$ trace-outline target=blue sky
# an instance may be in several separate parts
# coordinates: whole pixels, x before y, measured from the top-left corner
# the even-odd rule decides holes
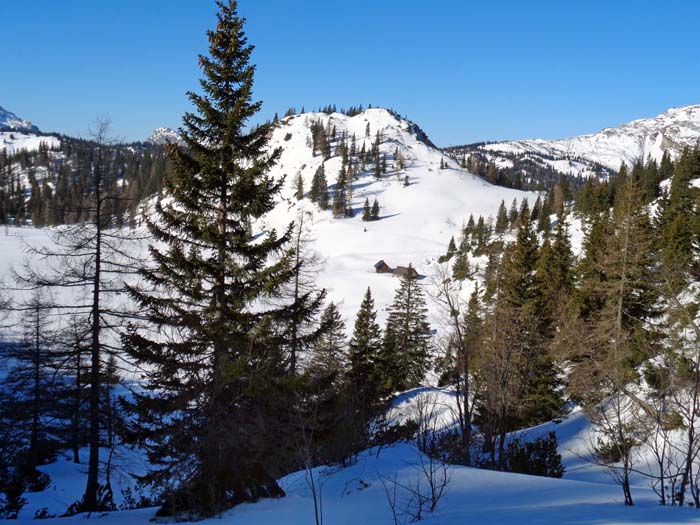
[[[256,48],[253,61],[258,65],[255,95],[264,101],[262,119],[292,107],[308,109],[331,103],[341,106],[368,104],[392,107],[421,125],[437,145],[446,145],[477,141],[535,137],[554,138],[584,133],[663,112],[667,107],[700,103],[700,2],[695,0],[638,1],[539,1],[391,0],[240,0],[239,12],[248,19],[247,34]],[[214,24],[214,0],[0,0],[1,46],[0,105],[43,128],[81,136],[98,113],[111,116],[114,134],[126,139],[142,139],[158,126],[179,127],[181,115],[189,107],[184,92],[198,87],[197,53],[206,52],[205,30]]]

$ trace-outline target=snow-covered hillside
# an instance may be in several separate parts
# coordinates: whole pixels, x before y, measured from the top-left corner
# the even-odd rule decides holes
[[[57,137],[40,135],[29,133],[12,132],[4,131],[0,131],[0,150],[6,150],[7,154],[12,154],[22,150],[33,151],[38,149],[43,144],[50,148],[56,148],[60,147],[60,141]]]
[[[437,525],[455,525],[467,522],[483,524],[620,524],[627,523],[670,524],[691,523],[698,518],[694,508],[662,507],[643,476],[638,476],[633,484],[635,507],[624,507],[621,489],[612,482],[606,470],[587,461],[591,437],[589,424],[582,412],[576,411],[557,423],[549,423],[525,432],[525,436],[534,437],[552,430],[556,432],[566,471],[564,480],[454,466],[448,468],[449,483],[434,513],[426,513],[421,523]],[[347,468],[320,467],[313,470],[314,479],[320,489],[324,523],[336,525],[389,525],[394,523],[389,502],[395,481],[407,487],[421,479],[421,456],[413,443],[401,443],[395,446],[368,450],[358,455],[357,463]],[[220,516],[199,523],[229,525],[239,524],[252,525],[305,525],[314,523],[314,499],[309,484],[309,472],[299,471],[286,476],[279,481],[287,497],[238,506]],[[40,468],[50,474],[53,486],[43,493],[27,494],[29,503],[20,515],[20,522],[30,522],[34,509],[46,507],[50,515],[59,512],[61,507],[79,498],[84,487],[84,468],[61,457],[56,463]],[[397,418],[415,416],[417,398],[430,396],[442,411],[443,421],[449,423],[455,402],[449,389],[421,388],[404,393],[397,399],[392,412]],[[155,507],[137,510],[106,513],[99,516],[99,522],[108,525],[145,525],[153,519]],[[114,487],[132,486],[134,482],[124,475],[130,470],[141,471],[144,467],[141,456],[125,448],[118,451]],[[407,508],[409,495],[399,486],[396,500],[400,523],[411,523],[400,513]],[[43,522],[58,525],[69,523],[65,517]],[[81,523],[81,517],[72,517],[70,523]]]
[[[429,291],[437,257],[445,253],[450,236],[458,237],[470,214],[487,217],[495,214],[502,199],[508,204],[515,198],[520,202],[527,197],[533,204],[536,194],[494,186],[460,168],[427,140],[418,126],[383,109],[370,109],[352,117],[341,114],[307,113],[283,119],[273,132],[270,148],[282,148],[281,158],[272,171],[273,177],[286,177],[281,200],[268,218],[267,226],[283,230],[292,221],[298,221],[301,211],[318,254],[323,261],[317,283],[329,291],[329,300],[336,302],[347,323],[351,327],[365,290],[370,285],[378,307],[380,320],[385,318],[385,309],[392,301],[400,280],[390,274],[375,274],[374,264],[382,259],[392,267],[413,265],[424,278],[420,281]],[[353,184],[352,206],[356,215],[351,218],[335,218],[330,210],[324,212],[307,198],[299,201],[294,197],[294,178],[300,172],[307,192],[314,172],[323,161],[323,156],[312,152],[309,125],[318,119],[336,129],[337,137],[346,131],[349,138],[355,135],[358,149],[371,147],[378,130],[382,136],[381,153],[386,153],[388,161],[387,174],[378,181],[371,170],[359,173]],[[8,275],[11,262],[19,263],[22,237],[29,237],[31,245],[41,244],[49,238],[36,230],[9,228],[10,236],[2,239],[8,256],[0,260],[0,278]],[[325,170],[331,192],[341,166],[341,159],[332,146],[331,158],[325,161]],[[362,207],[366,198],[372,202],[376,197],[380,205],[380,221],[362,222]],[[400,171],[391,162],[398,147],[407,168]],[[430,317],[437,323],[438,308],[429,300]],[[439,169],[442,158],[449,168]],[[364,136],[369,123],[370,137]],[[410,185],[403,186],[407,175]]]
[[[0,151],[3,150],[10,154],[23,150],[33,151],[38,149],[40,145],[44,144],[51,148],[60,146],[60,142],[58,138],[51,136],[47,136],[41,135],[39,129],[30,122],[19,118],[18,116],[0,106]]]
[[[0,131],[15,131],[31,133],[37,133],[39,132],[38,128],[28,121],[20,118],[16,115],[0,106]]]
[[[324,260],[316,282],[329,290],[329,299],[337,302],[350,330],[365,288],[371,286],[382,320],[399,282],[390,274],[376,274],[373,266],[380,258],[392,266],[413,264],[424,278],[419,281],[430,295],[437,257],[445,252],[450,235],[457,237],[469,215],[494,215],[501,201],[533,199],[535,194],[495,187],[466,172],[430,144],[416,125],[382,109],[371,109],[352,117],[341,114],[310,113],[284,118],[274,130],[270,147],[282,147],[281,158],[271,175],[287,178],[281,199],[264,226],[281,229],[301,216],[315,240],[315,249]],[[469,519],[477,523],[617,523],[684,523],[696,518],[695,510],[662,508],[643,475],[634,481],[636,508],[624,508],[620,488],[612,483],[606,470],[590,463],[591,428],[583,412],[575,411],[561,420],[530,429],[527,434],[533,437],[555,430],[566,471],[562,480],[457,467],[451,468],[451,482],[436,512],[427,516],[426,523],[450,525]],[[346,469],[321,467],[314,472],[322,483],[325,524],[393,523],[383,482],[397,477],[401,483],[415,483],[420,456],[414,444],[403,444],[362,453],[356,465]],[[357,148],[369,148],[378,131],[382,137],[380,151],[388,156],[388,172],[378,181],[371,170],[359,173],[353,184],[353,218],[337,218],[306,198],[295,199],[295,176],[300,173],[307,188],[323,157],[312,153],[310,124],[320,119],[324,127],[336,128],[336,135],[356,136]],[[264,525],[275,523],[313,523],[313,501],[304,472],[296,472],[279,481],[288,497],[238,506],[210,523]],[[44,493],[27,494],[28,504],[19,517],[28,521],[42,506],[56,514],[82,495],[86,470],[59,456],[59,461],[41,468],[51,475],[51,485]],[[8,277],[10,264],[21,264],[23,239],[35,246],[50,243],[49,229],[9,228],[0,234],[0,276]],[[428,386],[401,394],[389,417],[399,420],[414,417],[419,397],[433,394],[443,408],[441,425],[450,425],[454,416],[454,398],[451,390]],[[127,473],[145,469],[140,453],[121,448],[118,453],[115,499],[121,502],[121,489],[134,484]],[[99,517],[106,524],[148,524],[156,509],[115,512]],[[361,209],[366,198],[381,203],[380,221],[362,222]],[[333,144],[325,168],[329,183],[333,183],[342,164]],[[574,251],[580,251],[582,231],[580,220],[570,220]],[[429,301],[430,316],[440,331],[438,307]],[[392,164],[397,147],[407,166],[402,170]],[[52,522],[67,523],[64,518]]]
[[[283,147],[281,158],[273,172],[276,177],[286,176],[286,184],[282,194],[284,200],[276,208],[269,219],[271,226],[282,228],[303,211],[305,223],[316,240],[316,250],[326,261],[317,283],[329,290],[329,298],[338,303],[347,321],[352,322],[366,288],[370,286],[379,307],[383,310],[391,301],[399,281],[390,274],[375,274],[374,264],[382,259],[391,267],[412,265],[427,278],[421,281],[428,286],[435,269],[435,259],[445,252],[450,236],[458,237],[470,214],[488,216],[495,215],[501,201],[527,198],[534,202],[535,194],[494,186],[465,171],[425,140],[423,132],[413,123],[398,117],[385,109],[370,109],[352,117],[341,114],[308,113],[283,119],[272,135],[271,147]],[[349,139],[355,134],[358,150],[364,145],[369,150],[378,130],[383,138],[379,151],[387,155],[389,168],[381,180],[376,180],[372,170],[359,174],[353,185],[352,207],[356,215],[351,218],[335,218],[330,211],[324,211],[306,198],[298,202],[294,197],[296,173],[301,173],[307,191],[314,173],[323,160],[321,155],[314,156],[310,142],[310,124],[319,118],[325,126],[335,127],[338,137],[345,131]],[[379,221],[362,222],[362,205],[368,198],[371,204],[376,197],[381,207]],[[341,160],[332,147],[332,157],[324,163],[329,185],[334,184],[341,166]],[[406,170],[397,170],[392,160],[396,147],[405,161]],[[439,169],[442,158],[448,165],[447,169]],[[411,184],[403,186],[406,175]],[[369,123],[370,137],[365,135]]]
[[[660,161],[664,151],[669,151],[674,159],[684,147],[696,145],[700,139],[700,104],[682,107],[672,108],[656,117],[636,120],[620,126],[604,129],[596,133],[558,140],[533,139],[493,143],[480,146],[479,149],[498,162],[504,162],[504,155],[519,155],[527,156],[549,165],[561,172],[586,175],[592,173],[594,164],[598,164],[616,171],[624,161],[628,166],[640,159],[645,160],[650,157]]]

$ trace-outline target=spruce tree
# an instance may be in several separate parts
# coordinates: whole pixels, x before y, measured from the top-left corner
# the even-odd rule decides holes
[[[364,221],[368,221],[372,220],[370,207],[368,197],[365,201],[363,208],[363,212],[362,219]]]
[[[694,229],[700,215],[695,206],[695,191],[691,185],[691,181],[700,176],[700,163],[694,164],[694,153],[686,147],[675,167],[669,194],[661,198],[657,213],[657,223],[659,227],[661,252],[661,261],[667,275],[673,275],[672,288],[676,290],[685,285],[690,277],[695,244],[697,240]]]
[[[448,244],[447,252],[445,258],[446,261],[451,259],[453,257],[457,250],[456,244],[454,238],[454,236],[452,236]]]
[[[509,221],[508,214],[506,209],[505,202],[502,200],[498,210],[497,217],[495,225],[495,234],[501,234],[507,230]],[[472,225],[473,223],[473,215],[471,218]]]
[[[380,207],[377,199],[375,197],[371,210],[371,220],[377,220],[379,219],[379,215]]]
[[[322,165],[320,169],[319,179],[318,194],[318,200],[319,206],[321,210],[327,210],[329,207],[329,198],[328,185],[326,177],[325,172]]]
[[[345,169],[341,167],[335,187],[333,199],[333,214],[337,216],[345,216],[347,211],[346,180],[346,176]]]
[[[548,302],[556,304],[562,294],[571,294],[574,287],[574,258],[571,245],[566,216],[562,208],[557,215],[556,226],[552,234],[551,239],[547,236],[540,254],[540,260],[538,264],[539,280],[543,283],[545,292],[548,298]],[[546,253],[544,247],[547,246]]]
[[[518,218],[518,214],[517,199],[514,198],[511,204],[510,210],[509,213],[509,222],[511,227],[515,226],[516,223]]]
[[[347,374],[348,387],[355,407],[366,415],[361,419],[365,420],[375,415],[380,402],[380,390],[379,386],[382,379],[379,374],[378,366],[382,344],[381,331],[376,319],[376,310],[370,288],[367,288],[355,321],[352,337],[349,342],[348,349],[349,368]]]
[[[452,268],[453,278],[457,280],[462,281],[470,277],[470,268],[468,254],[468,246],[466,242],[462,242],[459,249],[456,253],[455,259]]]
[[[379,150],[377,148],[376,153],[374,159],[374,175],[377,180],[380,180],[383,172],[382,170],[382,166],[379,154]]]
[[[519,225],[515,243],[507,250],[501,282],[502,290],[500,298],[503,302],[503,310],[509,317],[505,322],[512,324],[516,337],[510,343],[522,357],[522,369],[518,371],[522,376],[522,397],[521,424],[529,425],[550,419],[556,415],[561,407],[561,400],[557,391],[558,387],[557,370],[548,349],[545,330],[547,318],[543,313],[546,302],[543,284],[537,272],[539,249],[537,237],[530,219],[529,208],[525,200],[519,216]]]
[[[302,200],[304,197],[304,186],[302,177],[301,172],[298,172],[295,181],[295,190],[294,195],[297,200]]]
[[[314,173],[309,191],[309,197],[312,202],[319,202],[320,198],[321,186],[321,180],[324,175],[324,167],[322,163],[317,169]]]
[[[405,390],[419,385],[428,369],[431,344],[431,334],[427,316],[427,308],[422,288],[416,279],[409,275],[401,276],[401,282],[390,308],[382,347],[381,366],[384,392],[389,393]]]
[[[145,445],[153,469],[143,479],[166,491],[159,515],[210,515],[243,501],[285,495],[276,480],[285,468],[283,427],[289,413],[288,372],[288,328],[291,321],[309,315],[312,294],[302,294],[292,304],[278,300],[296,273],[290,242],[293,228],[255,232],[257,221],[272,210],[283,183],[267,175],[281,153],[267,149],[271,125],[248,128],[246,124],[259,111],[261,103],[252,101],[254,66],[249,62],[253,47],[248,44],[235,1],[219,2],[216,31],[209,31],[209,55],[198,58],[205,77],[200,81],[203,94],[188,93],[197,113],[185,113],[181,135],[187,147],[167,146],[172,168],[166,184],[167,199],[155,203],[155,216],[146,222],[158,244],[149,246],[154,266],[141,269],[141,276],[150,289],[129,288],[131,295],[144,310],[160,337],[153,337],[150,330],[131,329],[122,342],[128,355],[147,370],[145,388],[129,407],[137,413],[135,438]]]
[[[322,326],[324,326],[324,331],[320,336],[314,345],[311,366],[312,373],[332,374],[334,380],[339,382],[342,378],[341,375],[345,368],[346,364],[346,354],[345,324],[335,304],[331,302],[324,311],[320,321]]]

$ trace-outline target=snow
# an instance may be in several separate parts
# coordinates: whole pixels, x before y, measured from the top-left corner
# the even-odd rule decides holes
[[[413,124],[381,109],[371,109],[353,117],[337,114],[304,114],[283,119],[274,131],[271,146],[285,148],[271,175],[286,178],[281,201],[261,226],[282,230],[303,211],[325,265],[315,281],[329,290],[329,300],[336,301],[350,331],[365,288],[370,285],[383,321],[399,281],[389,274],[375,274],[373,264],[383,258],[391,267],[412,263],[425,278],[419,281],[430,294],[438,256],[445,253],[450,236],[457,237],[470,214],[494,216],[501,201],[527,198],[533,204],[536,194],[493,186],[466,171],[413,133]],[[695,510],[661,507],[644,479],[635,479],[635,508],[624,508],[621,489],[612,483],[606,471],[590,462],[591,429],[583,412],[575,410],[559,422],[550,422],[520,433],[531,439],[555,430],[566,471],[564,479],[543,478],[459,467],[451,468],[451,482],[435,513],[427,516],[425,523],[448,525],[468,522],[498,524],[514,523],[683,523],[698,520]],[[363,223],[360,212],[353,218],[334,218],[330,211],[322,211],[307,199],[298,202],[293,196],[295,175],[301,172],[307,190],[313,174],[322,160],[308,146],[310,122],[317,118],[336,127],[336,133],[356,134],[358,149],[370,146],[378,129],[385,136],[380,150],[388,155],[389,173],[377,182],[372,173],[361,173],[354,183],[353,209],[360,210],[366,198],[380,200],[380,221]],[[382,479],[396,475],[401,483],[416,481],[419,453],[413,444],[406,443],[361,453],[356,464],[346,469],[322,467],[313,471],[323,484],[324,521],[328,524],[392,524]],[[285,498],[241,505],[206,523],[260,525],[313,523],[313,501],[304,472],[295,472],[279,480],[287,494]],[[59,513],[83,494],[85,478],[84,466],[73,464],[63,455],[56,462],[41,468],[53,478],[46,492],[26,495],[29,502],[19,522],[29,522],[36,510],[46,507],[52,513]],[[390,421],[403,421],[415,417],[418,401],[429,396],[438,402],[438,427],[445,428],[453,424],[455,396],[451,389],[426,386],[399,395],[389,414]],[[10,278],[10,267],[22,263],[24,241],[34,245],[50,243],[50,229],[8,228],[0,232],[0,277]],[[123,488],[134,484],[128,473],[145,469],[141,454],[120,447],[113,482],[118,502]],[[149,523],[155,508],[108,513],[94,518],[107,525]],[[575,253],[580,253],[583,235],[580,219],[568,219]],[[336,155],[324,164],[329,184],[334,184],[341,162]],[[407,169],[398,174],[392,166],[392,155],[397,146],[406,160]],[[429,300],[429,315],[439,329],[439,307]],[[53,524],[83,523],[83,517],[45,521]],[[412,184],[404,188],[403,179],[407,174]],[[370,138],[365,138],[366,123],[370,124]],[[446,161],[449,167],[439,170],[440,160]]]
[[[13,113],[1,107],[0,108],[0,131],[10,130],[11,131],[18,131],[31,133],[35,133],[39,131],[31,122],[21,119]]]
[[[498,472],[456,466],[450,468],[450,482],[434,513],[428,513],[423,523],[429,524],[454,525],[466,523],[512,524],[594,524],[652,523],[657,524],[688,523],[697,521],[697,512],[690,508],[660,507],[650,489],[634,488],[635,507],[624,507],[620,488],[609,483],[546,478]],[[419,479],[419,453],[412,444],[404,443],[379,450],[374,449],[361,453],[356,464],[345,469],[323,467],[314,469],[313,474],[322,485],[323,522],[335,525],[383,525],[393,523],[383,483],[395,478],[405,485]],[[290,525],[307,525],[314,522],[312,494],[306,481],[307,473],[300,471],[281,478],[280,483],[287,494],[284,498],[240,505],[220,516],[199,522],[203,524]],[[101,514],[92,518],[105,525],[146,525],[152,519],[155,508]],[[49,524],[83,523],[85,515],[66,519],[53,519],[42,522]],[[75,476],[68,467],[65,472],[65,482],[78,482]],[[406,495],[399,491],[399,507],[404,508]],[[19,522],[30,522],[25,515]]]
[[[41,135],[12,131],[0,131],[0,150],[5,150],[10,154],[25,150],[29,151],[38,150],[43,143],[50,148],[60,147],[60,140],[53,136]]]
[[[683,107],[672,108],[653,118],[641,119],[613,128],[607,128],[593,134],[557,140],[532,139],[488,144],[481,147],[484,152],[526,155],[535,158],[546,156],[556,157],[556,161],[541,157],[541,161],[565,173],[588,175],[592,173],[591,166],[576,161],[580,158],[589,163],[598,163],[613,170],[618,170],[622,162],[630,166],[640,159],[645,160],[651,158],[660,161],[664,151],[668,150],[673,158],[677,157],[686,146],[694,147],[700,139],[700,105],[691,105]]]
[[[495,215],[502,200],[509,204],[516,197],[520,203],[526,197],[533,204],[537,194],[494,186],[460,168],[458,163],[445,156],[438,150],[422,142],[410,131],[412,123],[396,117],[385,109],[370,109],[353,117],[340,114],[309,113],[283,119],[273,134],[271,147],[284,147],[279,163],[272,172],[276,178],[286,174],[286,185],[282,194],[283,200],[270,215],[269,223],[280,230],[303,209],[316,241],[316,250],[326,262],[317,284],[329,290],[329,299],[339,303],[339,309],[350,327],[368,285],[380,310],[380,321],[385,317],[384,308],[390,304],[399,281],[390,274],[374,274],[374,264],[382,258],[391,267],[412,265],[426,278],[420,281],[428,287],[436,267],[436,258],[445,252],[451,235],[457,239],[470,214],[487,218]],[[314,173],[322,161],[320,154],[314,157],[307,141],[310,135],[308,126],[314,119],[321,119],[325,127],[329,119],[338,136],[345,130],[349,137],[356,134],[358,151],[365,144],[366,150],[370,148],[378,129],[385,138],[379,150],[387,155],[388,173],[378,182],[371,171],[360,174],[354,184],[353,207],[356,213],[353,218],[334,218],[331,211],[322,211],[306,198],[299,202],[293,197],[295,174],[301,172],[307,191]],[[371,204],[376,197],[381,207],[380,221],[366,222],[361,220],[362,205],[367,197]],[[341,166],[341,157],[334,156],[324,164],[329,185],[334,184]],[[392,167],[393,152],[397,146],[406,162],[407,169],[399,172]],[[438,316],[436,305],[428,304],[434,321]],[[447,169],[439,170],[441,158],[449,164]],[[370,123],[370,138],[365,137],[366,124]],[[411,184],[404,188],[403,181],[407,174]]]
[[[166,127],[161,127],[154,130],[153,132],[146,141],[146,142],[157,145],[163,145],[169,143],[182,143],[182,139],[178,133],[170,128]]]

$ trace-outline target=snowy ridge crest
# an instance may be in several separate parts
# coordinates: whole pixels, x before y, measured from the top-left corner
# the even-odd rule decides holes
[[[169,143],[178,144],[182,144],[183,142],[182,137],[174,130],[170,128],[166,127],[159,127],[153,131],[146,141],[148,143],[156,145],[164,145]]]
[[[39,133],[39,129],[30,122],[26,120],[21,119],[15,114],[7,110],[0,106],[0,131],[13,131],[29,133]]]
[[[617,127],[606,128],[596,133],[563,139],[555,140],[534,139],[500,142],[480,146],[481,150],[498,159],[499,154],[529,156],[533,158],[580,160],[593,164],[598,164],[616,171],[623,162],[629,166],[640,160],[652,159],[659,161],[665,151],[669,152],[672,158],[676,158],[685,147],[694,147],[700,140],[700,104],[681,107],[671,108],[656,117],[635,120]]]

